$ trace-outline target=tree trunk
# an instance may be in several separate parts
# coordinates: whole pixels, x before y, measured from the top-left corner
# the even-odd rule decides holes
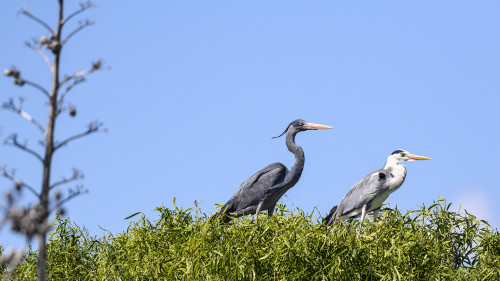
[[[37,274],[38,280],[46,280],[46,263],[47,259],[46,242],[46,236],[47,236],[46,232],[43,232],[38,234],[38,247],[37,268]]]
[[[49,209],[49,198],[50,187],[51,165],[54,148],[54,135],[55,123],[57,115],[58,106],[57,101],[60,84],[59,77],[61,46],[61,35],[63,23],[63,0],[59,0],[59,8],[57,28],[55,34],[55,40],[59,46],[53,50],[54,54],[54,62],[52,72],[52,88],[50,94],[48,126],[46,132],[46,142],[42,186],[42,190],[40,194],[40,203],[39,218],[42,228],[38,235],[38,255],[37,259],[38,277],[38,281],[46,281],[47,255],[47,250],[46,246],[47,232],[45,229],[48,223]]]

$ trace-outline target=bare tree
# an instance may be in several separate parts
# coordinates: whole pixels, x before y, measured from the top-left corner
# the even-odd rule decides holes
[[[25,45],[38,53],[49,67],[52,77],[51,82],[52,86],[50,91],[39,84],[24,77],[18,69],[11,67],[3,72],[4,76],[12,77],[14,84],[22,87],[27,85],[46,97],[48,108],[48,113],[45,126],[23,109],[24,98],[11,98],[3,104],[2,108],[12,112],[27,120],[43,135],[43,139],[39,142],[43,148],[42,152],[32,147],[28,146],[27,142],[20,140],[18,134],[12,134],[5,140],[5,144],[16,148],[25,153],[29,154],[42,164],[43,174],[40,190],[34,187],[16,176],[15,170],[9,170],[5,166],[0,168],[0,175],[11,181],[17,191],[26,190],[36,196],[37,201],[27,207],[16,207],[15,202],[19,192],[7,193],[6,199],[7,203],[4,207],[5,215],[0,222],[0,226],[9,222],[13,230],[26,236],[30,242],[35,235],[38,239],[38,255],[37,260],[38,280],[46,280],[46,273],[47,251],[46,246],[47,234],[50,228],[49,219],[49,214],[53,212],[63,213],[63,204],[86,191],[80,184],[64,193],[55,189],[65,184],[74,183],[82,179],[83,175],[79,170],[74,168],[71,176],[62,178],[58,181],[51,181],[52,161],[55,153],[73,141],[98,132],[104,131],[102,123],[95,121],[90,123],[87,128],[80,133],[65,138],[59,141],[55,140],[55,125],[62,113],[68,112],[70,117],[76,117],[76,109],[66,100],[71,90],[85,81],[88,75],[103,68],[103,60],[98,60],[92,63],[88,69],[68,75],[61,76],[60,65],[62,50],[71,38],[94,22],[87,19],[78,23],[77,27],[68,33],[63,32],[65,25],[74,18],[95,5],[89,1],[80,4],[79,9],[64,17],[64,0],[58,0],[58,15],[56,27],[53,28],[43,20],[33,14],[26,8],[20,11],[21,14],[41,25],[48,31],[48,35],[43,35],[37,40],[28,41]],[[15,251],[1,259],[5,262],[9,262],[11,269],[22,257],[19,251]]]

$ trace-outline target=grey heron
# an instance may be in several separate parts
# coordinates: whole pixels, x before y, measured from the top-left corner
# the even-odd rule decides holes
[[[387,199],[389,195],[401,187],[406,177],[406,167],[398,163],[406,161],[429,160],[430,158],[413,154],[399,148],[388,157],[385,167],[377,170],[367,175],[357,182],[347,193],[343,198],[340,203],[332,208],[329,214],[325,219],[326,225],[334,224],[347,219],[361,217],[361,221],[363,221],[367,213],[373,211],[374,213],[374,221],[377,220],[378,213],[383,202]]]
[[[328,129],[333,128],[329,126],[311,123],[299,119],[290,123],[283,133],[275,138],[280,137],[286,133],[286,143],[288,150],[294,154],[295,158],[295,163],[289,171],[282,163],[274,163],[267,166],[259,171],[243,182],[236,192],[214,217],[221,216],[223,221],[227,223],[233,218],[251,214],[255,214],[255,222],[260,211],[267,210],[269,218],[273,214],[276,203],[286,191],[293,187],[299,180],[303,170],[304,164],[304,153],[302,148],[295,143],[295,137],[297,133],[308,130]]]

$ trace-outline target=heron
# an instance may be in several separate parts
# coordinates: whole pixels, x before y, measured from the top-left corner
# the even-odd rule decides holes
[[[399,163],[407,161],[424,160],[429,160],[429,157],[412,154],[402,149],[397,149],[387,159],[386,165],[383,169],[379,169],[365,176],[354,185],[350,189],[338,205],[334,206],[330,211],[329,215],[325,219],[326,225],[335,224],[347,219],[361,217],[361,223],[364,219],[366,214],[373,211],[373,218],[375,223],[382,204],[388,197],[392,193],[401,187],[405,180],[407,172],[405,166]]]
[[[223,222],[227,223],[233,218],[239,217],[245,215],[255,214],[255,222],[257,222],[258,214],[266,209],[269,217],[273,215],[274,209],[277,202],[282,196],[287,191],[295,185],[300,179],[304,166],[304,152],[301,146],[295,144],[295,137],[297,133],[308,130],[329,129],[333,127],[308,122],[298,119],[289,124],[289,125],[282,134],[273,138],[278,138],[286,133],[286,143],[288,150],[294,154],[295,158],[295,163],[289,171],[282,163],[274,163],[267,166],[254,174],[244,182],[243,182],[235,193],[214,217],[221,216]]]

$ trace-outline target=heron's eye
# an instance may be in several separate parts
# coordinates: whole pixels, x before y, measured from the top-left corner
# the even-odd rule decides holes
[[[298,124],[301,126],[305,125],[301,122]]]
[[[400,153],[401,156],[404,157],[407,155],[404,153]]]

